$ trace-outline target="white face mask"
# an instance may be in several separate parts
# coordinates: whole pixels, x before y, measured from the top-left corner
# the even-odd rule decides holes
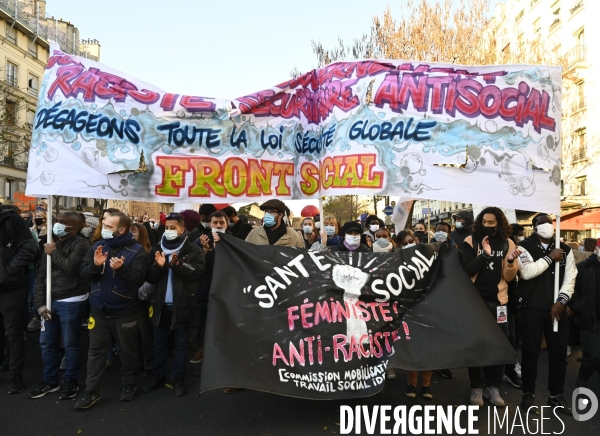
[[[313,232],[313,230],[312,226],[308,225],[310,226],[303,226],[303,231],[305,234],[309,234]]]
[[[335,233],[335,226],[325,226],[325,230],[327,234],[327,236],[333,236]]]
[[[225,229],[222,229],[212,228],[212,232],[215,233],[225,233]]]
[[[203,222],[201,223],[204,228],[209,229],[210,227],[210,222]]]
[[[543,223],[545,224],[541,224],[536,227],[536,233],[541,237],[545,239],[549,239],[553,236],[554,232],[554,229],[552,224],[548,223]]]
[[[404,246],[403,245],[403,249],[405,249],[416,246],[416,243],[411,243],[413,244],[408,244]]]
[[[315,225],[316,229],[320,229],[321,227],[321,223],[319,222],[315,222]]]
[[[168,240],[172,240],[176,239],[178,235],[178,231],[176,230],[165,230],[164,233],[164,237]]]
[[[376,231],[380,228],[378,224],[372,224],[374,225],[370,225],[369,228],[371,232],[375,232]]]
[[[517,239],[517,241],[522,241],[526,238],[523,236],[519,236],[515,239]]]
[[[380,238],[376,240],[375,243],[377,245],[381,248],[385,248],[389,246],[390,242],[388,239],[384,238]]]
[[[456,222],[455,225],[456,228],[459,229],[463,228],[463,223],[461,222]]]
[[[359,235],[346,235],[345,238],[346,243],[350,246],[353,247],[358,247],[360,244],[361,240],[361,236]]]
[[[111,239],[114,237],[113,232],[113,231],[106,229],[102,229],[101,234],[103,239]]]

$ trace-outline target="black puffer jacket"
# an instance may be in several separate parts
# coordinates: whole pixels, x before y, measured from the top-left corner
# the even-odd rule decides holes
[[[0,209],[0,292],[20,289],[24,289],[26,281],[26,275],[29,270],[29,265],[33,262],[36,257],[38,252],[37,247],[29,228],[25,221],[14,211],[7,209]]]
[[[575,285],[574,292],[569,304],[575,314],[574,322],[581,328],[596,330],[598,327],[598,319],[600,315],[597,310],[598,306],[598,298],[600,298],[600,261],[594,252],[589,258],[577,264],[577,268],[578,272]]]
[[[90,247],[90,243],[86,238],[76,235],[65,240],[56,242],[56,248],[51,255],[52,280],[51,284],[52,292],[52,301],[73,297],[86,294],[90,291],[89,281],[79,274],[80,267]],[[38,271],[35,288],[35,303],[37,307],[46,306],[46,275],[47,255],[43,255],[40,264]]]
[[[199,284],[205,269],[205,261],[201,248],[186,240],[179,252],[177,263],[173,265],[167,260],[162,268],[156,262],[152,265],[146,282],[156,285],[154,292],[149,298],[151,307],[150,311],[151,315],[150,320],[153,325],[158,326],[160,321],[161,312],[165,301],[169,273],[169,269],[173,270],[172,278],[173,294],[173,318],[171,322],[172,328],[193,323],[195,322],[198,305],[197,301]],[[163,253],[162,246],[158,243],[151,253],[151,258],[154,259],[157,251]]]

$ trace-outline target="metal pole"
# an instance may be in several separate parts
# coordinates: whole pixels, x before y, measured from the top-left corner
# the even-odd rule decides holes
[[[46,306],[48,310],[51,310],[51,256],[47,254],[46,275]],[[48,199],[47,224],[47,243],[50,244],[53,242],[52,235],[53,234],[52,229],[53,225],[52,221],[53,201],[53,196],[49,194]]]
[[[558,298],[560,285],[559,276],[560,266],[560,262],[555,262],[554,267],[555,267],[554,290],[554,302],[556,302]],[[560,217],[558,214],[556,217],[556,231],[555,248],[560,248]],[[558,322],[555,318],[553,326],[553,331],[556,332],[558,331]]]
[[[323,237],[323,236],[327,237],[327,236],[324,229],[324,214],[323,201],[324,197],[320,196],[319,197],[319,209],[321,228],[319,234],[320,232],[321,239],[321,243],[326,246],[327,242],[326,239],[324,242]],[[322,243],[325,242],[324,244]]]

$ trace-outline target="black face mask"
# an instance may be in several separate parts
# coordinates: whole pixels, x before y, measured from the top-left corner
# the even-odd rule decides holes
[[[416,231],[413,233],[418,234],[425,234],[425,232],[423,231]]]
[[[34,220],[36,225],[39,226],[43,224],[44,223],[44,219],[42,218],[35,218]]]
[[[491,237],[492,235],[496,233],[496,227],[483,227],[480,229],[480,233],[485,236]]]

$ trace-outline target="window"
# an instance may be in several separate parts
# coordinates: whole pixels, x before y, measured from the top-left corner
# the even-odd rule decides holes
[[[534,35],[537,37],[541,31],[541,27],[540,18],[538,18],[534,21],[533,25]]]
[[[16,29],[12,26],[8,25],[8,23],[6,23],[6,39],[10,42],[16,45],[17,43],[17,33]]]
[[[553,48],[553,57],[556,63],[558,64],[561,56],[561,44],[559,44]]]
[[[13,201],[14,199],[14,193],[18,190],[18,186],[16,184],[19,182],[12,180],[6,180],[5,185],[5,195],[6,200]]]
[[[524,15],[524,10],[525,9],[521,10],[519,14],[516,17],[515,22],[518,22]]]
[[[6,73],[6,80],[9,85],[14,87],[18,87],[18,66],[10,62],[7,62]]]
[[[38,54],[38,47],[36,43],[34,42],[34,38],[30,37],[28,43],[28,53],[32,56],[36,58],[37,58]]]
[[[584,158],[585,157],[586,149],[587,149],[586,142],[587,137],[586,136],[586,128],[581,128],[583,129],[580,129],[575,132],[576,136],[576,144],[581,155],[582,154]]]
[[[577,97],[575,110],[582,109],[585,107],[585,100],[584,83],[583,81],[576,83],[577,89]],[[585,129],[583,129],[584,131],[584,135],[585,133]]]
[[[577,180],[577,194],[575,195],[585,196],[586,194],[587,176],[582,176],[584,177],[578,177]]]
[[[62,207],[66,208],[70,208],[71,198],[66,196],[62,196],[61,200],[62,206]]]
[[[37,98],[39,87],[39,78],[33,74],[29,73],[28,78],[28,93],[33,96]]]
[[[7,100],[5,104],[5,112],[6,110],[5,118],[6,116],[5,123],[8,125],[14,125],[16,120],[16,103],[12,101],[8,100]]]
[[[583,28],[575,34],[576,39],[577,41],[577,45],[583,47],[585,44],[585,37],[584,30]]]

